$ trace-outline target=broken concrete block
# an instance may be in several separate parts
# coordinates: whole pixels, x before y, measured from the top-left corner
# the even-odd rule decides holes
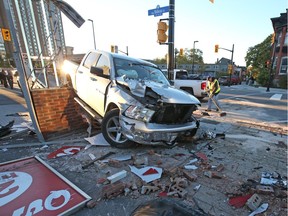
[[[183,170],[183,174],[185,178],[186,178],[190,181],[196,181],[196,180],[198,176],[195,174],[191,173],[188,171]]]
[[[264,185],[257,185],[256,188],[257,193],[260,194],[270,194],[274,193],[274,191],[273,187]]]
[[[187,179],[184,178],[176,177],[174,180],[175,185],[181,187],[182,188],[186,188],[188,185]]]
[[[112,183],[114,183],[119,180],[127,176],[127,171],[125,170],[123,170],[119,172],[114,174],[111,176],[107,177],[108,180]]]
[[[141,190],[141,194],[150,194],[148,193],[154,192],[160,189],[156,186],[142,186]]]
[[[260,205],[262,201],[261,197],[257,194],[252,195],[247,201],[246,204],[249,208],[250,209],[253,211],[255,211]]]
[[[147,166],[148,164],[148,158],[146,157],[143,157],[139,158],[135,158],[134,163],[134,164],[136,167],[143,166]]]
[[[168,196],[175,195],[173,194],[178,194],[180,198],[183,198],[187,193],[188,192],[184,189],[176,185],[174,185],[171,187],[172,191],[172,192],[167,193]]]

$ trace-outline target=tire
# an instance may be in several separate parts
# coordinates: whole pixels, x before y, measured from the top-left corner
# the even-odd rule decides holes
[[[109,111],[108,111],[104,117],[102,122],[101,125],[102,133],[105,139],[112,147],[121,148],[126,148],[130,147],[135,143],[126,138],[124,134],[122,134],[120,125],[119,120],[119,109],[113,109]]]

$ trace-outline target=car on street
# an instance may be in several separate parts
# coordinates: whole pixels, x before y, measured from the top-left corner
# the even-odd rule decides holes
[[[241,84],[241,82],[240,78],[236,75],[231,75],[231,84],[230,81],[230,76],[222,76],[218,78],[219,84],[225,86],[225,85],[229,85],[229,83],[232,85],[236,85]]]

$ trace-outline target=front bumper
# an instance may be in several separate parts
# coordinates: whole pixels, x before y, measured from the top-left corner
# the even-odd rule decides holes
[[[167,124],[147,123],[133,119],[128,118],[120,114],[120,124],[123,132],[127,138],[135,142],[143,144],[166,144],[171,145],[175,143],[177,137],[185,134],[194,129],[198,130],[199,123],[195,118],[195,121],[185,123],[181,124]]]

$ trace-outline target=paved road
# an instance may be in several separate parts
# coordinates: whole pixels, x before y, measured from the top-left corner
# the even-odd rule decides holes
[[[228,116],[221,117],[215,112],[211,112],[209,116],[203,116],[200,111],[206,107],[205,100],[203,106],[194,114],[201,120],[201,126],[194,139],[180,143],[177,147],[170,149],[163,147],[137,146],[129,149],[117,149],[109,147],[101,147],[93,146],[74,155],[53,159],[47,159],[48,154],[65,145],[76,146],[91,146],[84,138],[87,137],[87,133],[69,134],[46,143],[48,145],[43,148],[43,144],[38,142],[36,138],[26,133],[19,134],[15,133],[0,140],[0,162],[4,162],[30,156],[38,156],[86,193],[98,202],[93,209],[84,208],[78,211],[73,215],[128,216],[136,208],[147,201],[155,202],[159,199],[158,195],[163,187],[168,191],[175,177],[182,177],[184,165],[193,158],[198,160],[195,164],[197,170],[185,170],[197,176],[196,180],[189,180],[187,187],[182,189],[187,194],[183,197],[168,197],[173,203],[178,202],[190,209],[202,211],[203,215],[219,215],[228,216],[235,215],[246,216],[252,211],[246,206],[235,208],[228,204],[228,198],[253,193],[260,180],[263,172],[279,173],[285,180],[287,176],[287,133],[283,136],[283,130],[279,133],[279,124],[266,124],[260,121],[261,115],[255,115],[260,111],[240,104],[235,104],[228,97],[224,87],[221,102]],[[120,162],[116,165],[112,163],[100,168],[95,164],[84,170],[80,167],[90,160],[89,153],[97,157],[114,150],[117,156],[132,155],[140,160],[148,161],[148,165],[163,168],[164,173],[155,185],[159,185],[159,190],[151,193],[141,194],[142,186],[151,184],[146,184],[130,171],[129,165],[135,165],[135,160],[131,160]],[[128,190],[127,195],[121,194],[111,199],[101,198],[105,185],[99,183],[99,179],[116,173],[122,170],[126,170],[128,174],[122,181]],[[283,203],[285,197],[273,193],[268,195],[260,194],[262,201],[269,204],[267,215],[287,215],[287,209]],[[9,99],[12,90],[0,88],[0,97],[5,99],[1,105],[1,109],[8,113],[25,111],[25,106],[21,103],[21,99],[16,95]],[[218,173],[222,178],[209,178],[209,171],[214,171],[218,165],[223,165],[224,169]],[[212,138],[207,135],[212,134],[224,134],[225,140],[220,137]],[[9,108],[17,105],[16,100],[20,100],[19,110]],[[177,168],[177,172],[172,175],[169,171],[173,167]],[[238,91],[238,87],[231,87],[226,91]],[[1,112],[0,118],[9,118]],[[136,189],[132,189],[130,185],[136,185]],[[46,182],[42,186],[53,183]],[[273,188],[279,192],[279,187]],[[238,98],[235,93],[234,99]],[[253,184],[247,180],[252,180]]]

